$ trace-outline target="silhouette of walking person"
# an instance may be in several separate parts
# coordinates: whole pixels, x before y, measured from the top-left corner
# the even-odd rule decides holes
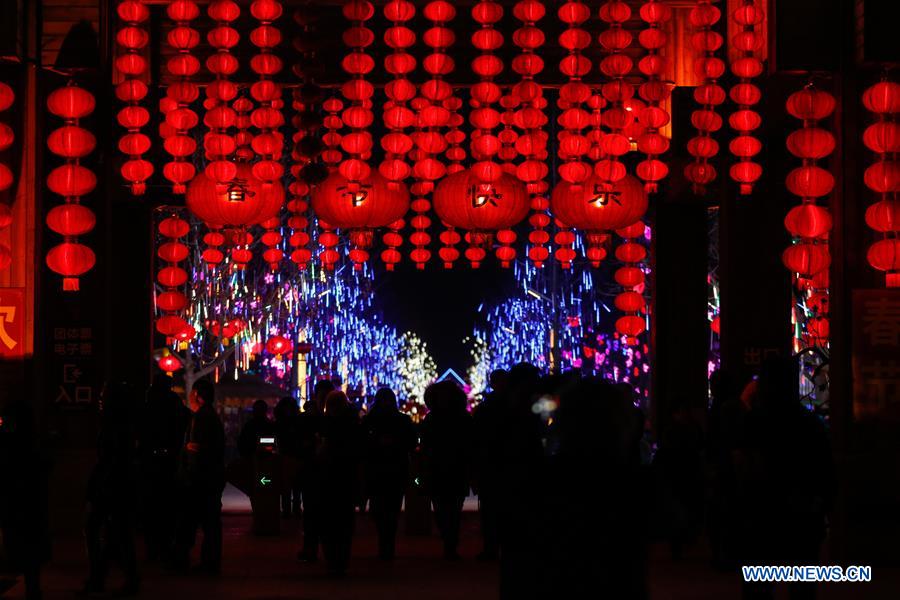
[[[98,460],[90,476],[88,484],[85,536],[90,569],[84,590],[89,593],[99,593],[105,590],[109,560],[116,559],[125,575],[124,595],[137,595],[139,586],[134,538],[137,493],[136,470],[136,434],[134,389],[123,383],[112,383],[105,387],[100,399],[101,419],[98,447]]]
[[[834,467],[830,444],[821,421],[800,404],[798,396],[798,367],[795,358],[768,359],[762,366],[759,379],[757,402],[747,416],[743,439],[737,452],[736,466],[739,496],[743,501],[744,524],[742,565],[810,565],[819,563],[819,551],[826,534],[828,513],[831,509],[836,489]],[[774,598],[774,585],[765,583],[745,583],[742,596],[747,600]],[[789,592],[791,600],[812,599],[816,592],[814,583],[790,583]]]
[[[365,456],[364,471],[366,495],[371,501],[371,510],[378,536],[378,556],[385,561],[394,558],[396,534],[404,495],[408,485],[410,474],[410,457],[418,442],[416,430],[411,418],[398,410],[396,397],[393,391],[387,388],[381,388],[376,392],[373,406],[362,422],[365,439]]]
[[[425,474],[425,487],[431,499],[436,523],[442,539],[445,559],[452,560],[459,559],[458,550],[463,505],[469,490],[472,443],[473,438],[472,419],[466,408],[466,394],[451,381],[433,383],[425,390],[424,399],[429,411],[421,425],[420,435]]]
[[[181,511],[176,536],[175,567],[183,572],[189,568],[190,551],[195,542],[198,527],[203,531],[201,550],[201,569],[208,574],[218,574],[221,568],[222,542],[221,498],[225,483],[224,450],[224,427],[215,409],[215,392],[212,382],[200,380],[194,384],[189,396],[189,405],[192,415],[180,456],[179,475],[182,485]]]
[[[319,479],[319,490],[321,494],[320,528],[323,550],[329,572],[332,576],[344,576],[349,565],[354,524],[355,510],[360,498],[360,461],[361,443],[359,425],[356,410],[342,391],[331,391],[326,398],[324,416],[322,420],[321,443],[316,456],[316,472]]]
[[[475,491],[478,496],[483,547],[478,559],[487,560],[497,559],[499,555],[500,484],[502,465],[502,431],[508,372],[500,369],[491,372],[489,378],[490,390],[473,412],[473,425],[475,449],[475,457],[473,469]]]

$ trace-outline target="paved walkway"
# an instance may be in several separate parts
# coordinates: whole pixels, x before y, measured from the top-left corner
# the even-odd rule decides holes
[[[217,578],[201,576],[173,576],[155,565],[142,565],[143,588],[140,597],[155,600],[438,600],[493,600],[498,597],[496,565],[477,562],[473,557],[478,551],[477,516],[466,512],[461,552],[464,560],[451,564],[440,558],[440,544],[437,537],[399,537],[397,560],[386,564],[374,558],[376,551],[374,530],[367,516],[358,517],[350,573],[345,580],[333,580],[325,576],[324,564],[302,565],[295,558],[299,540],[296,520],[285,521],[281,536],[257,537],[249,533],[250,519],[246,514],[225,516],[225,555],[222,576]],[[712,572],[698,547],[681,562],[673,563],[662,546],[652,548],[650,583],[652,600],[738,600],[740,596],[736,576]],[[80,539],[56,541],[53,560],[45,575],[46,600],[72,599],[81,586],[86,569],[84,553]],[[900,578],[896,569],[882,570],[875,568],[873,584],[834,584],[821,587],[820,600],[897,600]],[[19,585],[11,591],[10,598],[22,598],[24,589]],[[120,584],[114,571],[110,589]],[[597,598],[603,599],[602,590],[598,590]]]

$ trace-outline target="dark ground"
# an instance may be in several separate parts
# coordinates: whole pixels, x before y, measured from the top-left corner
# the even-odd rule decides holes
[[[377,560],[374,530],[366,515],[358,519],[350,571],[347,579],[335,580],[326,577],[323,563],[304,565],[294,559],[298,548],[298,523],[295,519],[283,522],[282,534],[276,537],[257,537],[249,533],[250,519],[249,515],[229,515],[225,517],[225,554],[222,577],[172,576],[156,565],[142,564],[143,587],[140,598],[158,600],[195,600],[209,598],[220,600],[381,600],[451,600],[492,600],[497,597],[496,564],[478,562],[474,558],[479,549],[476,513],[466,512],[460,562],[448,563],[440,557],[440,544],[437,538],[400,536],[397,559],[389,565]],[[701,546],[697,546],[680,562],[672,562],[665,547],[655,545],[651,553],[650,587],[652,600],[727,600],[740,598],[737,576],[712,572]],[[45,576],[45,599],[75,598],[86,571],[85,557],[80,538],[68,538],[56,541],[53,560]],[[833,584],[820,586],[820,600],[896,599],[900,584],[900,571],[875,567],[872,584]],[[11,598],[23,598],[23,589],[20,584],[9,593]],[[116,571],[109,584],[112,590],[120,583]],[[596,598],[605,598],[600,588]]]

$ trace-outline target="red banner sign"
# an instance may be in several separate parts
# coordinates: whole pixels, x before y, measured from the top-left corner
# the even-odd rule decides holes
[[[854,387],[853,410],[855,419],[900,419],[900,290],[890,289],[853,290],[853,339],[852,358]]]
[[[25,297],[23,288],[0,288],[0,358],[20,358],[24,356],[25,346]]]

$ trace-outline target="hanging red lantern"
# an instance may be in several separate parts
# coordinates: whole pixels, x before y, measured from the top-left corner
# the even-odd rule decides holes
[[[200,42],[199,32],[190,25],[200,16],[198,5],[192,0],[172,0],[167,6],[167,15],[174,25],[167,37],[168,44],[176,53],[167,60],[167,70],[176,82],[167,87],[165,102],[161,102],[165,118],[164,141],[175,140],[172,144],[164,144],[165,150],[172,155],[173,160],[164,165],[163,174],[172,184],[173,194],[184,194],[188,184],[194,177],[196,170],[188,155],[178,152],[177,148],[184,148],[190,136],[190,130],[198,124],[198,116],[189,106],[199,97],[199,87],[191,79],[200,71],[200,62],[191,52]]]
[[[154,171],[153,164],[141,156],[150,150],[150,138],[140,130],[149,122],[149,110],[140,104],[148,95],[148,87],[144,80],[147,76],[149,69],[143,53],[149,41],[149,34],[146,28],[146,22],[149,17],[149,11],[142,0],[121,0],[117,7],[117,13],[123,25],[119,30],[116,37],[117,43],[125,51],[114,62],[114,66],[121,79],[116,88],[116,95],[119,100],[127,105],[117,113],[118,124],[128,132],[120,139],[119,150],[129,158],[119,169],[124,180],[128,182],[132,195],[142,195],[146,189],[146,182]]]
[[[282,355],[291,351],[292,347],[291,341],[285,337],[280,335],[271,335],[266,342],[266,350],[280,360]]]
[[[520,222],[527,214],[529,206],[526,190],[519,180],[504,172],[491,183],[486,183],[470,170],[464,170],[447,177],[438,184],[434,196],[435,211],[442,220],[450,226],[478,233],[487,233],[510,228]]]
[[[379,172],[387,181],[389,187],[396,188],[403,185],[402,181],[411,175],[412,171],[405,159],[413,147],[413,140],[405,131],[415,123],[416,115],[407,105],[415,95],[416,88],[407,77],[416,67],[416,58],[407,51],[415,43],[416,34],[405,24],[415,16],[416,8],[409,0],[392,0],[384,7],[384,15],[393,25],[385,32],[384,39],[392,51],[384,60],[385,69],[393,78],[385,87],[385,93],[388,99],[383,115],[384,123],[389,132],[381,140],[381,145],[385,152],[385,157],[379,167]],[[401,218],[391,224],[390,230],[382,237],[387,248],[381,255],[388,271],[393,270],[401,255],[396,249],[403,241],[399,232],[404,224]]]
[[[52,192],[64,197],[65,204],[54,208],[48,213],[47,222],[49,228],[63,237],[62,243],[52,248],[47,254],[46,263],[51,270],[63,276],[63,291],[75,291],[79,289],[79,277],[94,267],[96,258],[92,250],[78,241],[78,236],[86,234],[93,229],[95,222],[93,212],[80,204],[81,197],[95,190],[97,179],[93,172],[78,162],[94,150],[95,144],[94,136],[80,126],[80,119],[91,115],[96,103],[92,94],[71,81],[68,85],[53,91],[47,98],[47,105],[50,113],[64,120],[64,125],[51,132],[48,138],[48,146],[51,152],[65,159],[65,163],[53,169],[47,176],[47,186]]]
[[[599,16],[609,27],[599,35],[599,43],[609,54],[600,61],[600,70],[609,80],[601,87],[601,93],[610,106],[602,116],[604,124],[611,130],[601,141],[602,156],[595,166],[594,174],[604,184],[615,184],[626,174],[621,159],[631,148],[630,140],[625,133],[635,122],[636,116],[633,109],[625,104],[634,96],[633,86],[624,78],[633,69],[633,61],[625,52],[632,40],[632,34],[622,26],[631,16],[631,8],[622,0],[609,0],[600,7]]]
[[[715,156],[692,152],[705,146],[701,142],[710,139],[711,134],[721,128],[722,120],[714,109],[725,100],[725,92],[717,82],[725,70],[724,62],[716,54],[723,44],[723,37],[713,29],[721,16],[720,10],[712,4],[712,0],[697,0],[697,4],[691,9],[689,19],[694,31],[690,40],[697,57],[694,62],[696,74],[703,80],[703,84],[694,89],[694,98],[700,108],[692,113],[692,123],[697,130],[697,136],[689,142],[688,150],[695,159],[685,167],[685,176],[693,185],[694,192],[698,194],[705,193],[705,186],[716,179],[716,170],[709,160]]]
[[[206,177],[223,187],[237,176],[237,166],[231,158],[237,147],[235,140],[229,133],[229,129],[237,123],[237,113],[231,105],[237,95],[237,86],[230,81],[229,76],[236,71],[237,61],[230,51],[239,43],[240,35],[231,25],[240,15],[240,7],[232,0],[212,0],[207,9],[207,14],[216,24],[208,33],[206,38],[215,51],[206,61],[207,68],[216,78],[206,89],[207,100],[204,104],[207,110],[203,120],[209,129],[204,138],[204,149],[208,162],[204,171]]]
[[[834,186],[834,178],[829,171],[816,163],[831,154],[836,144],[832,133],[818,126],[818,122],[830,116],[835,107],[834,97],[827,92],[809,85],[791,95],[785,105],[791,115],[802,120],[802,129],[792,132],[785,141],[789,152],[802,160],[802,165],[789,172],[785,184],[791,193],[801,198],[802,204],[791,209],[785,220],[785,226],[796,241],[783,252],[782,259],[786,267],[800,278],[797,282],[798,287],[802,287],[803,281],[828,268],[830,261],[827,237],[832,225],[832,220],[827,208],[817,205],[817,200],[829,194]],[[819,291],[827,297],[827,286]]]
[[[761,99],[761,92],[752,80],[762,74],[763,62],[756,54],[761,48],[764,41],[762,30],[765,19],[764,9],[753,0],[741,0],[741,4],[732,13],[732,18],[738,30],[732,39],[732,45],[737,53],[730,65],[732,72],[740,81],[731,88],[729,95],[739,108],[729,118],[729,124],[738,136],[729,146],[730,151],[739,161],[730,167],[731,178],[739,184],[739,193],[746,195],[752,192],[753,185],[762,175],[762,166],[752,160],[762,146],[752,134],[761,124],[761,117],[752,107]]]
[[[177,357],[171,354],[165,354],[164,356],[160,357],[157,363],[160,369],[170,376],[175,372],[182,368],[182,363]]]
[[[5,83],[0,82],[0,114],[11,108],[15,100],[15,93],[11,87]],[[14,130],[0,120],[0,152],[7,150],[15,141]],[[7,164],[0,162],[0,193],[10,188],[14,182],[14,177],[12,171]],[[8,205],[0,203],[0,231],[10,226],[13,220],[11,210]],[[0,271],[7,269],[12,261],[12,250],[4,244],[0,244]]]
[[[167,343],[174,343],[176,334],[186,332],[185,321],[181,313],[187,304],[187,298],[181,288],[187,281],[189,274],[178,264],[187,259],[189,252],[188,246],[181,241],[190,231],[190,224],[173,212],[171,215],[161,220],[157,227],[160,242],[157,249],[157,255],[164,263],[157,274],[157,281],[165,290],[155,297],[157,308],[163,313],[157,320],[157,331],[167,337]]]
[[[256,178],[250,165],[246,163],[237,163],[237,176],[224,186],[211,179],[204,173],[199,174],[191,183],[188,189],[186,203],[189,210],[204,222],[212,225],[237,227],[257,224],[278,214],[284,202],[284,190],[281,185],[263,182]]]
[[[647,80],[640,85],[638,91],[641,98],[647,103],[646,107],[637,114],[638,120],[644,128],[642,133],[636,138],[637,149],[645,154],[646,158],[636,166],[636,175],[644,181],[647,192],[656,192],[659,181],[668,176],[668,166],[658,157],[667,151],[669,146],[668,139],[658,131],[669,123],[670,116],[662,104],[670,97],[670,87],[662,82],[668,66],[668,58],[660,53],[667,43],[667,35],[664,28],[672,16],[672,10],[667,4],[654,0],[648,0],[640,7],[640,17],[649,26],[638,35],[639,42],[643,48],[647,50],[647,55],[639,61],[638,68]]]
[[[561,182],[554,188],[551,200],[552,213],[568,225],[584,231],[610,231],[630,225],[642,217],[648,208],[647,194],[639,180],[632,176],[626,176],[611,186],[595,176],[588,180],[584,186],[574,186],[566,182]]]
[[[253,140],[253,149],[260,158],[252,167],[253,175],[265,184],[279,185],[285,169],[280,161],[283,150],[284,141],[279,129],[284,123],[284,118],[281,112],[281,85],[272,80],[283,68],[282,59],[272,51],[281,41],[281,32],[274,24],[282,15],[282,4],[277,0],[253,0],[250,6],[250,13],[260,24],[250,32],[251,43],[258,48],[259,53],[251,58],[250,67],[260,78],[250,87],[250,94],[257,104],[251,114],[251,121],[261,131]]]
[[[866,109],[875,115],[876,122],[867,127],[863,136],[863,141],[867,148],[876,154],[876,161],[867,168],[864,174],[864,184],[878,196],[879,200],[867,208],[865,220],[868,226],[882,236],[868,248],[867,260],[874,269],[884,272],[886,287],[900,287],[900,275],[898,267],[900,244],[900,203],[897,196],[900,186],[900,163],[895,159],[900,148],[900,125],[897,121],[897,115],[900,111],[900,84],[886,78],[871,86],[863,92],[862,101]]]

